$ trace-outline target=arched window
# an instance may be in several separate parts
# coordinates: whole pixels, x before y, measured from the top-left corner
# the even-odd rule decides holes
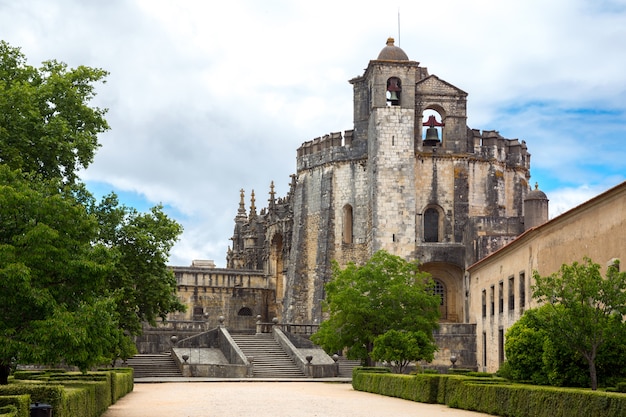
[[[431,207],[427,209],[424,213],[424,242],[439,242],[439,223],[440,217],[439,213],[437,209]]]
[[[442,307],[445,303],[445,288],[442,282],[438,280],[434,280],[435,283],[433,291],[434,295],[438,295],[441,299],[440,304]]]
[[[353,210],[351,205],[348,204],[343,207],[343,237],[342,239],[344,244],[349,244],[353,243]]]
[[[390,106],[399,106],[401,101],[400,98],[402,89],[401,84],[401,80],[396,77],[392,77],[387,80],[387,90],[386,94],[387,100],[387,104]]]
[[[246,307],[242,307],[238,312],[238,316],[252,316],[252,312],[250,308]]]
[[[440,296],[440,307],[439,305],[440,313],[440,319],[447,319],[447,307],[446,290],[444,285],[439,279],[434,279],[434,283],[433,294]]]

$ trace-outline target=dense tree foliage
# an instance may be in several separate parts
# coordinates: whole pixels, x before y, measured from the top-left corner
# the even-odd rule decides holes
[[[106,110],[88,106],[95,93],[94,83],[104,80],[107,74],[104,70],[80,66],[74,69],[68,69],[66,64],[52,60],[44,62],[40,68],[29,66],[19,48],[12,47],[4,41],[0,41],[0,162],[12,168],[39,174],[44,178],[62,178],[69,182],[75,181],[78,170],[89,165],[93,160],[98,144],[97,135],[109,128],[104,117]]]
[[[619,264],[608,266],[605,278],[600,271],[600,266],[588,259],[581,264],[563,265],[557,273],[544,277],[534,274],[533,296],[544,305],[540,308],[527,311],[522,318],[508,330],[506,340],[506,350],[507,362],[503,368],[503,372],[514,379],[563,386],[589,386],[593,389],[597,389],[599,377],[608,380],[625,376],[623,352],[626,345],[626,325],[623,320],[626,309],[626,273],[619,273]]]
[[[550,316],[555,311],[549,306],[545,306],[535,309],[527,310],[522,317],[507,331],[505,346],[506,355],[507,359],[499,371],[501,375],[514,380],[530,382],[534,384],[577,387],[589,386],[589,375],[584,359],[559,337],[552,337],[547,325]]]
[[[97,221],[74,197],[72,191],[55,180],[44,180],[32,175],[23,176],[22,171],[10,171],[6,165],[0,165],[0,275],[3,289],[0,293],[0,362],[5,376],[12,361],[43,363],[55,363],[63,359],[68,363],[84,366],[92,365],[80,347],[88,344],[104,350],[117,340],[117,318],[106,291],[105,279],[113,267],[111,255],[106,247],[94,242],[98,229]],[[95,360],[100,356],[96,353],[87,356]]]
[[[408,360],[417,359],[418,355],[427,360],[430,356],[428,352],[435,349],[432,331],[438,327],[440,297],[433,294],[433,282],[429,275],[420,271],[418,261],[408,261],[380,250],[366,264],[359,266],[351,262],[342,270],[336,262],[333,263],[333,278],[325,285],[326,295],[325,305],[329,317],[322,322],[319,331],[312,336],[312,340],[320,345],[328,352],[337,352],[346,349],[348,358],[360,360],[371,365],[373,358],[372,354],[377,339],[381,344],[376,354],[377,358],[391,360],[399,363]],[[398,349],[398,345],[410,341],[418,341],[421,353],[415,351],[406,346],[402,349]],[[397,331],[386,336],[381,337],[391,331]]]
[[[535,384],[574,387],[587,387],[591,385],[588,364],[584,357],[557,334],[551,333],[549,324],[550,316],[555,311],[552,306],[545,305],[539,308],[527,310],[522,317],[507,331],[505,346],[507,359],[498,372],[501,376],[518,381],[530,382]],[[614,385],[618,381],[626,377],[626,358],[623,354],[626,349],[626,326],[619,317],[614,315],[609,321],[608,333],[611,337],[599,347],[596,363],[598,380],[606,386]]]
[[[596,360],[600,347],[614,336],[610,333],[612,321],[617,317],[622,318],[626,313],[626,273],[620,273],[618,265],[610,265],[607,269],[606,277],[602,276],[599,265],[592,262],[588,257],[582,263],[564,264],[558,272],[546,277],[534,274],[533,296],[539,303],[546,303],[554,308],[553,313],[549,317],[548,323],[550,331],[562,339],[585,358],[588,364],[592,390],[597,388],[597,373]]]
[[[149,213],[139,213],[134,209],[119,205],[116,194],[111,194],[103,199],[93,210],[99,222],[99,242],[107,246],[114,261],[114,267],[107,277],[107,286],[113,290],[113,295],[116,300],[122,327],[131,334],[139,334],[141,330],[141,322],[146,321],[154,326],[157,318],[165,319],[169,312],[184,311],[185,307],[174,295],[176,283],[173,273],[167,267],[168,253],[182,231],[182,227],[163,212],[161,206],[153,207]]]
[[[85,370],[92,366],[130,355],[135,351],[129,337],[140,332],[142,321],[155,322],[156,318],[184,309],[175,296],[175,280],[166,263],[172,246],[182,231],[181,226],[167,217],[159,205],[146,214],[120,205],[114,193],[97,203],[77,177],[77,170],[90,164],[98,145],[97,134],[107,128],[103,110],[88,107],[88,102],[93,96],[93,83],[104,78],[105,71],[84,67],[68,70],[65,64],[49,61],[40,70],[28,66],[18,49],[0,41],[0,285],[0,384],[6,384],[11,367],[17,363],[68,364]]]
[[[392,329],[374,339],[374,347],[370,356],[375,360],[390,363],[396,373],[403,373],[411,362],[416,362],[424,360],[428,362],[432,361],[437,348],[432,339],[432,334],[430,336],[423,331],[400,331]]]

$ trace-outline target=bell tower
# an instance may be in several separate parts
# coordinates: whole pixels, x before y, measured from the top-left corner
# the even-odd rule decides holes
[[[386,45],[375,60],[371,60],[363,76],[350,80],[354,87],[354,115],[355,139],[365,139],[367,143],[368,164],[367,169],[371,222],[370,248],[372,253],[383,248],[391,253],[404,257],[414,256],[415,246],[416,215],[415,186],[415,142],[416,126],[415,101],[415,86],[417,81],[425,76],[426,69],[419,67],[419,62],[411,61],[403,50],[394,44],[394,38],[389,38]]]

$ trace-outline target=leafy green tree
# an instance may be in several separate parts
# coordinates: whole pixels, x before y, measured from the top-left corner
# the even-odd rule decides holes
[[[335,352],[347,349],[347,358],[358,359],[367,364],[372,364],[372,352],[376,338],[392,330],[403,331],[410,334],[422,332],[434,344],[432,332],[438,327],[440,297],[433,293],[433,282],[429,275],[420,271],[418,261],[408,261],[381,250],[375,253],[369,261],[360,266],[350,262],[343,270],[333,261],[333,278],[325,285],[326,295],[325,304],[329,317],[322,322],[318,331],[312,336],[312,340],[323,347],[328,352]],[[394,336],[389,336],[388,343]]]
[[[70,187],[61,185],[60,180],[40,180],[38,176],[31,175],[23,176],[20,171],[10,171],[6,165],[0,165],[0,281],[3,287],[0,293],[0,383],[5,383],[12,361],[25,361],[54,363],[54,357],[62,346],[73,347],[72,342],[82,338],[79,327],[67,324],[90,320],[89,315],[103,316],[100,324],[102,332],[90,335],[94,344],[104,346],[109,342],[104,339],[118,327],[116,317],[103,314],[109,306],[106,301],[107,295],[106,278],[112,271],[113,264],[108,248],[93,241],[99,231],[97,222],[75,198]],[[67,363],[74,364],[71,357],[65,357]]]
[[[552,306],[545,305],[539,308],[527,310],[521,318],[507,331],[505,346],[507,360],[499,370],[499,374],[511,379],[542,385],[569,386],[588,386],[589,382],[587,369],[583,358],[557,335],[551,334],[548,323],[555,310]]]
[[[21,51],[0,40],[0,162],[12,168],[39,174],[44,178],[62,178],[68,182],[75,182],[78,171],[92,162],[98,145],[97,135],[109,128],[104,116],[107,111],[87,105],[95,95],[94,83],[102,81],[107,74],[104,70],[82,66],[69,70],[66,64],[52,60],[44,62],[40,68],[30,67]]]
[[[77,170],[88,167],[98,147],[97,134],[108,129],[103,110],[88,105],[94,94],[94,84],[106,76],[106,71],[84,67],[69,69],[62,63],[47,60],[39,69],[29,66],[19,50],[0,40],[0,285],[0,384],[6,384],[12,366],[18,363],[69,364],[85,370],[96,364],[131,355],[135,351],[129,336],[141,332],[141,321],[155,322],[156,318],[185,309],[175,296],[176,285],[173,274],[166,265],[170,250],[182,230],[180,225],[167,217],[161,206],[154,207],[149,213],[138,213],[134,208],[120,207],[113,193],[98,204],[77,177]]]
[[[589,368],[586,359],[557,333],[551,332],[550,324],[551,314],[560,314],[561,306],[544,305],[534,309],[526,310],[524,314],[507,332],[505,340],[506,361],[500,368],[497,374],[513,380],[543,385],[578,387],[590,386]],[[626,325],[619,316],[613,315],[609,321],[608,339],[599,348],[596,361],[598,380],[604,380],[607,387],[616,381],[626,377],[626,359],[623,354],[626,349]]]
[[[583,357],[588,365],[590,384],[593,390],[597,389],[598,384],[596,360],[601,347],[615,336],[611,334],[616,320],[623,324],[623,318],[626,313],[626,273],[619,271],[619,264],[608,266],[605,278],[601,274],[600,265],[593,263],[589,258],[585,258],[582,264],[575,262],[570,265],[564,264],[557,273],[544,277],[535,272],[534,277],[533,296],[537,301],[553,307],[546,324],[549,332],[559,338]]]
[[[548,385],[548,379],[543,364],[544,345],[549,336],[548,332],[545,326],[547,319],[547,314],[545,307],[534,309],[526,310],[521,318],[510,327],[507,331],[505,339],[505,343],[506,361],[501,368],[499,372],[506,372],[504,376],[517,381],[529,381],[535,384]]]
[[[423,360],[429,362],[433,360],[435,352],[437,348],[433,342],[432,337],[421,331],[400,331],[392,329],[374,339],[374,347],[370,356],[377,361],[385,361],[391,364],[395,373],[403,373],[411,362],[415,362]]]
[[[92,208],[100,224],[99,242],[110,248],[114,262],[114,268],[107,278],[107,284],[116,300],[122,328],[132,335],[141,334],[141,323],[145,321],[155,326],[157,318],[165,319],[168,313],[185,310],[185,306],[176,298],[176,283],[174,275],[167,265],[170,250],[182,232],[182,226],[167,216],[160,205],[152,208],[149,213],[138,213],[136,209],[120,206],[116,194],[111,194],[102,199],[102,203]]]

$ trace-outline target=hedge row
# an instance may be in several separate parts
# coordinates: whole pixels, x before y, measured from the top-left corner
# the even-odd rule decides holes
[[[6,405],[8,406],[4,406],[0,407],[0,417],[19,417],[17,407],[16,407],[12,405]]]
[[[12,384],[0,386],[0,405],[4,405],[1,401],[9,401],[13,396],[26,397],[22,403],[10,402],[19,410],[15,417],[29,417],[31,403],[43,403],[51,405],[54,417],[98,417],[112,404],[133,389],[133,374],[131,368],[117,368],[95,372],[84,375],[79,373],[37,372],[15,372]]]
[[[514,384],[491,379],[452,375],[419,374],[414,376],[364,371],[358,369],[354,370],[352,382],[354,389],[420,402],[444,404],[450,407],[509,417],[571,417],[572,415],[602,417],[626,417],[626,395],[620,394],[578,389],[570,389]]]
[[[8,415],[12,415],[16,417],[29,417],[30,395],[11,395],[9,396],[0,396],[0,416],[4,413]],[[9,411],[5,410],[5,407],[13,407],[15,414],[11,414],[13,411]]]

